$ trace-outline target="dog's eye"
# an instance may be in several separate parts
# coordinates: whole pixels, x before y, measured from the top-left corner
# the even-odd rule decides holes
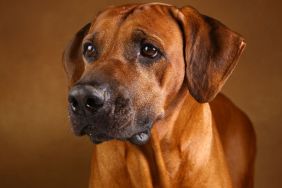
[[[152,59],[156,58],[159,54],[159,49],[157,48],[153,45],[149,43],[146,43],[142,45],[141,48],[141,55],[145,57],[151,58]]]
[[[86,58],[90,58],[90,60],[94,60],[94,59],[97,55],[97,51],[95,47],[92,43],[86,43],[85,45],[84,43],[83,52],[83,53]]]

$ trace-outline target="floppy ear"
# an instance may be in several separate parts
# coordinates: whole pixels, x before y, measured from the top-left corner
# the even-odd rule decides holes
[[[237,61],[245,46],[244,39],[239,34],[235,33],[218,21],[205,15],[201,15],[198,11],[191,7],[183,7],[178,12],[177,17],[183,31],[186,68],[186,74],[189,91],[194,98],[199,102],[203,103],[213,100],[235,68]]]
[[[82,44],[81,44],[84,37],[88,32],[90,28],[91,24],[92,23],[88,23],[76,33],[74,37],[66,48],[63,54],[63,58],[64,68],[67,74],[70,83],[73,83],[79,79],[84,70],[84,66],[82,58]]]

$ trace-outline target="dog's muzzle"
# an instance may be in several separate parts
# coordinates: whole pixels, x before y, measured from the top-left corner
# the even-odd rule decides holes
[[[81,136],[87,134],[93,143],[97,144],[111,139],[128,140],[133,143],[139,145],[146,143],[149,139],[152,122],[144,119],[143,125],[140,125],[140,120],[136,120],[136,112],[129,97],[123,93],[119,92],[114,92],[106,85],[95,86],[88,84],[75,85],[70,91],[68,99],[69,103],[69,109],[70,119],[72,123],[74,134]]]

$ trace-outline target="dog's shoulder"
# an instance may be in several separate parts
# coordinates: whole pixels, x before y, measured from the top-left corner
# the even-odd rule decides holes
[[[225,124],[232,121],[233,120],[240,121],[240,123],[242,123],[246,125],[252,125],[252,124],[248,116],[238,107],[228,98],[223,94],[221,93],[220,92],[212,102],[210,102],[211,111],[217,124]]]

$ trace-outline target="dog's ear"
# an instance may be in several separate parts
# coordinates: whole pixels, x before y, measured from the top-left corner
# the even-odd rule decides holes
[[[69,80],[71,84],[78,80],[83,72],[84,70],[84,66],[82,56],[82,41],[84,37],[88,32],[90,28],[91,24],[92,23],[88,23],[77,32],[74,37],[70,42],[64,51],[63,56],[63,60],[64,68],[67,74]]]
[[[245,46],[244,39],[239,34],[235,33],[218,21],[205,15],[201,15],[198,11],[191,7],[185,7],[177,10],[177,19],[183,31],[186,68],[186,73],[187,81],[190,93],[197,101],[202,103],[211,101],[221,89],[227,79],[233,71],[237,63],[237,61]]]

